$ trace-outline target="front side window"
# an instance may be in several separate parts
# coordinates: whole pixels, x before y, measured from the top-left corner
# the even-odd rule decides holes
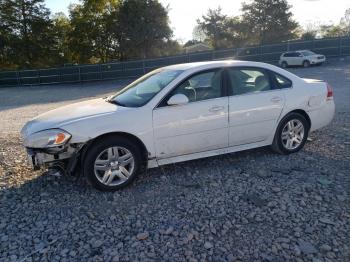
[[[229,79],[231,83],[230,87],[231,89],[231,94],[236,95],[240,95],[250,93],[255,93],[259,92],[266,91],[273,89],[270,82],[269,76],[266,71],[262,69],[238,68],[229,68],[228,73]]]
[[[173,90],[171,92],[167,97],[167,99],[176,94],[183,94],[187,96],[190,102],[194,102],[201,101],[209,99],[218,98],[222,96],[221,79],[221,70],[216,70],[214,71],[208,71],[201,73],[195,75],[189,78],[182,83]]]
[[[120,91],[114,96],[109,99],[109,101],[124,107],[140,107],[146,104],[157,94],[165,87],[184,71],[182,70],[159,69],[149,73],[135,81]]]

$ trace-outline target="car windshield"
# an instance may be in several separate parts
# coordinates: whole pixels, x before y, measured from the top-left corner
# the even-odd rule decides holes
[[[302,51],[304,52],[300,52],[305,56],[308,56],[315,55],[315,53],[311,51]]]
[[[110,98],[109,101],[124,107],[140,107],[146,104],[158,93],[178,76],[184,71],[182,70],[158,69],[149,73],[135,81],[120,91],[115,95]]]

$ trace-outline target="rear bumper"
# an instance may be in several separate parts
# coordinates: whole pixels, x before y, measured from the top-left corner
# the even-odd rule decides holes
[[[331,100],[327,100],[325,104],[321,107],[314,110],[308,112],[309,116],[311,120],[311,127],[310,131],[313,131],[321,128],[330,124],[334,117],[335,113],[335,108],[334,99],[329,99]]]

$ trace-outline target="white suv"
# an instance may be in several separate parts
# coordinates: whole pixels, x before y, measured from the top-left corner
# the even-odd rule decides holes
[[[280,58],[279,63],[283,68],[285,68],[289,66],[299,66],[308,67],[311,65],[319,65],[325,62],[326,61],[326,57],[324,55],[316,54],[314,52],[307,50],[301,50],[299,51],[294,51],[283,53]]]

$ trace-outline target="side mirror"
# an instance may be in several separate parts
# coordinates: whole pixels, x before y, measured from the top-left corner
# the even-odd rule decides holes
[[[167,102],[168,105],[180,105],[187,104],[189,101],[188,97],[186,95],[182,94],[176,94],[172,96]]]

